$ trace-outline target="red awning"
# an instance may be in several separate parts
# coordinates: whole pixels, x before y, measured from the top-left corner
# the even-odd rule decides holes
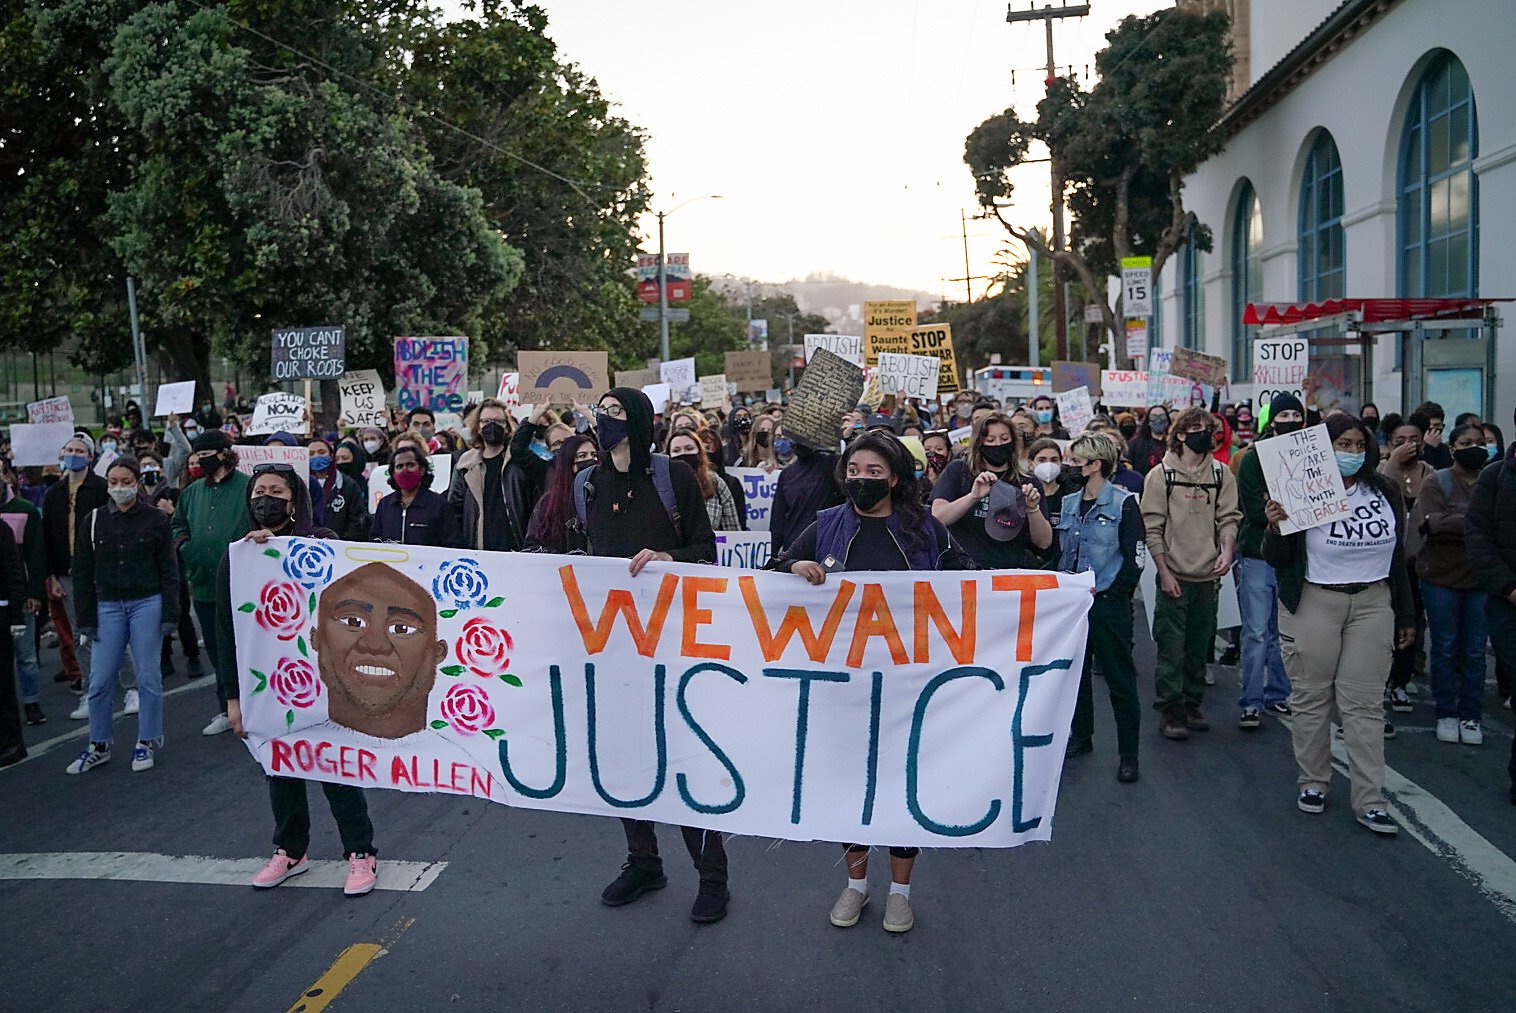
[[[1412,299],[1338,299],[1315,303],[1248,303],[1243,322],[1250,325],[1269,325],[1302,323],[1350,312],[1358,313],[1364,323],[1420,319],[1474,317],[1482,316],[1484,305],[1503,300],[1475,298]]]

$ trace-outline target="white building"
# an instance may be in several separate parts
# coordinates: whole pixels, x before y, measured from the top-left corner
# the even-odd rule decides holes
[[[1249,344],[1257,329],[1243,326],[1242,309],[1249,302],[1303,303],[1342,297],[1516,297],[1516,247],[1506,230],[1516,224],[1516,96],[1516,0],[1182,0],[1181,5],[1221,9],[1232,15],[1237,58],[1231,105],[1220,126],[1227,136],[1226,150],[1206,162],[1185,182],[1185,206],[1213,231],[1213,251],[1182,250],[1162,272],[1156,345],[1186,345],[1228,358],[1238,381],[1250,379]],[[1516,404],[1516,332],[1502,331],[1492,345],[1480,330],[1431,331],[1414,351],[1407,335],[1383,334],[1363,345],[1312,345],[1313,368],[1343,373],[1359,399],[1376,401],[1383,412],[1405,409],[1404,398],[1441,400],[1450,415],[1473,410],[1509,429]],[[1516,324],[1516,304],[1496,303],[1490,313]]]

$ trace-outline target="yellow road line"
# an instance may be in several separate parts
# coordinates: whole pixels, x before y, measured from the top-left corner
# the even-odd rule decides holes
[[[373,960],[387,951],[383,946],[373,943],[357,943],[347,947],[321,977],[305,991],[287,1013],[318,1013],[326,1008],[357,976]]]

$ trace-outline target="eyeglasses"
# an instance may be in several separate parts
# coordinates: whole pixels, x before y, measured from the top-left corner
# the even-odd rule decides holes
[[[263,463],[255,466],[252,473],[255,477],[266,473],[287,474],[294,474],[295,470],[292,465],[285,463]]]
[[[625,411],[623,406],[619,404],[603,404],[598,407],[598,412],[611,418],[622,419],[626,417]]]

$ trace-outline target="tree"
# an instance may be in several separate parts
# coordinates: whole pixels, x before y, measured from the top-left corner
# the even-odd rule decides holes
[[[967,138],[964,157],[974,176],[980,203],[998,218],[1011,235],[1071,271],[1088,293],[1104,293],[1103,278],[1116,271],[1120,258],[1150,253],[1155,286],[1164,264],[1187,241],[1209,247],[1209,233],[1183,206],[1182,179],[1222,147],[1222,137],[1212,129],[1222,114],[1232,59],[1225,14],[1199,14],[1173,7],[1144,18],[1127,17],[1107,35],[1108,46],[1095,56],[1099,81],[1087,92],[1071,77],[1057,79],[1040,103],[1036,122],[1022,121],[1012,108],[982,122]],[[1069,186],[1070,248],[1054,252],[1040,236],[1005,219],[1012,200],[1011,170],[1026,162],[1034,139],[1045,143],[1055,168]],[[1102,298],[1096,297],[1112,341],[1124,353],[1124,324]]]

